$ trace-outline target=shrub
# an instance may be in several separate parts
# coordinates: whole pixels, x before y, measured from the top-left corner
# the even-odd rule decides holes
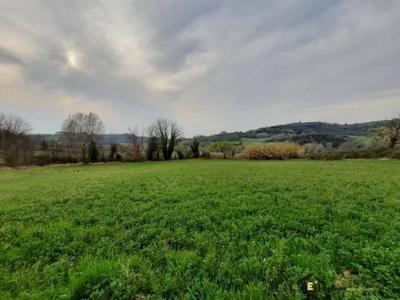
[[[225,153],[217,152],[210,152],[210,158],[213,158],[222,159],[227,157],[223,154]]]
[[[179,159],[184,159],[185,157],[184,153],[180,150],[177,150],[177,154]]]
[[[322,153],[314,153],[306,155],[305,157],[310,159],[321,160],[332,160],[355,159],[376,159],[385,158],[400,159],[400,150],[393,149],[386,147],[382,147],[380,148],[370,149],[354,150],[342,151],[338,151]]]
[[[199,152],[199,146],[200,144],[198,140],[196,139],[194,139],[191,146],[190,145],[191,149],[191,150],[193,154],[194,158],[198,158],[200,153]]]
[[[200,156],[203,158],[211,158],[211,154],[210,151],[206,150],[204,150],[202,151]]]
[[[100,152],[95,141],[92,139],[89,145],[89,150],[88,148],[90,162],[92,162],[93,163],[98,161],[100,156]]]
[[[242,153],[236,153],[234,156],[234,158],[241,159],[246,158],[246,157],[245,153],[241,152]]]
[[[276,144],[251,145],[250,145],[245,148],[244,154],[246,158],[253,159],[280,159],[282,160],[287,159],[298,158],[304,153],[304,149],[300,145],[292,143],[280,143]]]
[[[219,152],[223,154],[223,158],[227,158],[229,156],[233,155],[234,148],[232,144],[226,141],[222,141],[220,142],[216,142],[212,143],[209,147],[209,150],[213,153]]]
[[[395,159],[400,159],[400,150],[398,149],[394,151],[393,150],[390,156],[390,158]]]
[[[142,150],[139,144],[138,145],[137,143],[130,146],[127,152],[127,160],[131,162],[141,162],[145,160],[145,158],[143,154],[142,155]]]
[[[190,159],[195,157],[193,151],[190,149],[189,149],[185,151],[185,157],[186,159]]]
[[[319,153],[324,152],[325,148],[324,145],[315,143],[308,143],[304,145],[303,146],[306,154],[307,153]]]
[[[158,140],[156,136],[153,136],[149,137],[147,149],[146,154],[148,162],[149,161],[156,160],[160,160],[159,155],[159,145]]]

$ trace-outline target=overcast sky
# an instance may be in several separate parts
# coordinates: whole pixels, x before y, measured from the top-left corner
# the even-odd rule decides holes
[[[0,112],[17,114],[28,120],[36,133],[53,133],[60,130],[64,118],[76,112],[96,112],[105,124],[107,133],[123,133],[136,124],[140,127],[149,125],[156,117],[166,117],[177,121],[183,128],[187,137],[199,134],[211,134],[223,131],[242,131],[291,122],[322,121],[342,123],[351,123],[385,119],[393,116],[395,111],[400,111],[400,0],[331,1],[281,0],[272,1],[212,0],[190,1],[186,0],[140,1],[117,0],[91,1],[78,0],[58,1],[40,1],[0,0]]]

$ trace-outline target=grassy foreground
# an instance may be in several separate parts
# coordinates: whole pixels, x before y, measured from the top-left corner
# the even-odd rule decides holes
[[[395,299],[400,292],[400,161],[246,161],[224,160],[188,160],[181,161],[79,166],[63,166],[21,170],[0,170],[0,299],[275,299],[305,299],[297,281],[312,272],[327,287],[347,287],[351,290],[333,293],[333,299]]]

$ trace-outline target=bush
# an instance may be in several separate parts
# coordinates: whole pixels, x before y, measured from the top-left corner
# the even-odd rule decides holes
[[[213,153],[219,152],[223,154],[223,158],[227,158],[228,156],[230,157],[234,155],[234,148],[232,144],[226,141],[222,141],[220,142],[216,142],[212,143],[209,147],[209,150]]]
[[[395,159],[400,159],[400,150],[395,150],[394,152],[393,150],[390,156],[390,158]]]
[[[93,139],[92,139],[89,145],[89,150],[88,148],[90,162],[93,163],[97,162],[98,161],[100,156],[100,152],[96,143]]]
[[[320,153],[325,151],[325,149],[324,145],[315,143],[308,143],[304,145],[303,146],[306,154],[307,153]]]
[[[179,159],[184,159],[185,157],[184,153],[180,150],[177,150],[177,154]]]
[[[109,161],[112,162],[115,160],[115,157],[118,152],[118,148],[117,144],[113,143],[114,144],[111,144],[110,150]]]
[[[379,147],[381,148],[370,149],[354,150],[342,151],[338,151],[322,153],[314,153],[306,155],[305,157],[310,159],[321,160],[332,160],[355,159],[376,159],[385,158],[400,159],[400,150],[396,149],[393,149],[385,147]]]
[[[277,144],[250,145],[245,148],[244,153],[244,157],[251,159],[281,159],[279,160],[298,158],[304,153],[304,149],[300,145],[292,143],[279,143]]]
[[[225,153],[217,152],[211,152],[210,154],[210,158],[212,158],[223,159],[227,157],[223,154]]]
[[[199,146],[200,144],[198,140],[196,139],[194,139],[191,146],[190,145],[191,149],[191,150],[193,154],[194,158],[198,158],[200,154],[199,150]]]
[[[145,156],[143,155],[142,150],[140,146],[140,144],[136,143],[132,145],[131,145],[128,150],[127,153],[127,160],[131,162],[142,162],[145,160]]]
[[[234,158],[238,159],[242,159],[246,158],[246,157],[245,153],[241,152],[242,153],[236,153],[234,156]]]
[[[188,159],[195,158],[193,151],[190,149],[189,149],[185,151],[185,158]]]
[[[211,158],[211,154],[210,151],[206,150],[204,150],[202,151],[200,156],[203,158]]]

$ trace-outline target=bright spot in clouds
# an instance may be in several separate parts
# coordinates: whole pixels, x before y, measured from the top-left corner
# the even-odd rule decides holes
[[[77,58],[76,54],[73,52],[69,52],[67,56],[68,56],[68,64],[72,67],[78,67]]]

